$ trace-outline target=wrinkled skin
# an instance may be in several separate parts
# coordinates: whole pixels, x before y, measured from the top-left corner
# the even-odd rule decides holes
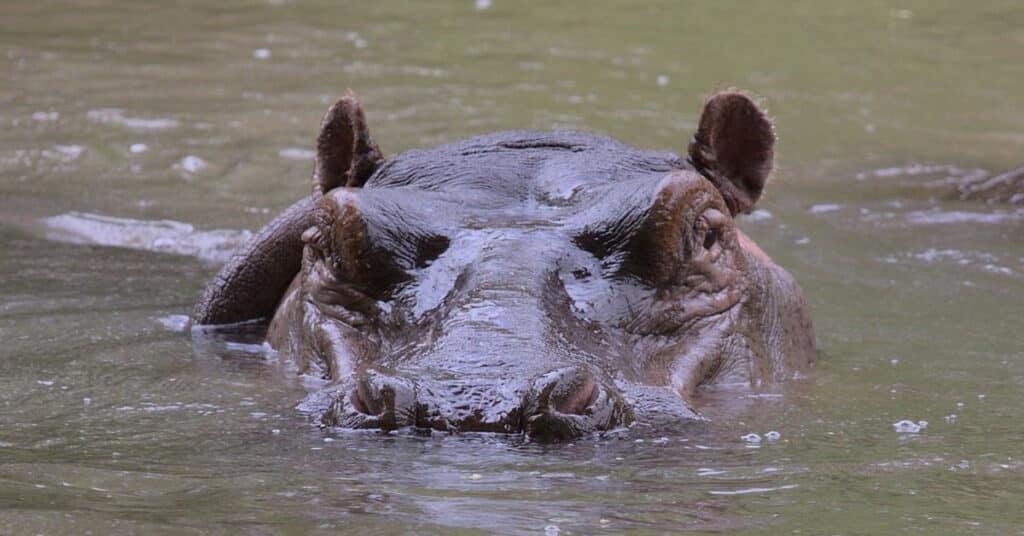
[[[816,353],[807,304],[794,281],[736,227],[734,217],[753,208],[772,168],[774,136],[769,119],[745,94],[728,90],[709,99],[685,160],[674,153],[640,150],[605,137],[579,132],[497,132],[425,151],[415,149],[386,160],[370,137],[358,101],[348,95],[327,112],[319,139],[313,193],[273,221],[224,269],[196,307],[195,324],[226,324],[271,317],[265,339],[303,374],[324,380],[300,406],[328,426],[389,429],[413,427],[446,431],[527,432],[531,437],[561,439],[632,425],[699,421],[693,402],[696,390],[715,385],[752,386],[785,380],[812,368]]]

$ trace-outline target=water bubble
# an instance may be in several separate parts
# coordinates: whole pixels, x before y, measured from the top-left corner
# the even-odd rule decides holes
[[[962,402],[957,402],[956,405],[959,408],[963,408],[965,404],[961,401]]]
[[[987,396],[984,394],[978,394],[977,397],[980,400],[985,398]]]
[[[274,435],[280,435],[281,431],[280,429],[275,429],[277,428],[273,429],[272,428],[271,433]]]
[[[740,437],[741,439],[749,443],[760,443],[762,439],[760,435],[756,433],[749,433]]]
[[[944,417],[944,420],[948,423],[955,423],[958,417],[956,414],[949,414]]]
[[[560,528],[556,525],[548,525],[544,527],[545,536],[557,536],[560,532]]]
[[[194,155],[186,155],[179,163],[179,167],[189,173],[194,173],[207,166],[206,161],[199,157]]]
[[[775,431],[769,431],[765,433],[764,437],[769,441],[776,441],[780,439],[781,435],[779,432]]]
[[[668,85],[670,81],[670,78],[666,75],[658,75],[656,78],[656,82],[659,87],[664,87]]]
[[[890,360],[891,365],[894,366],[898,365],[900,361],[900,359],[894,358]]]
[[[129,146],[129,150],[131,153],[136,154],[142,153],[148,150],[148,146],[143,143],[135,143]]]
[[[89,405],[92,403],[92,399],[88,397],[84,397],[83,400],[83,404],[85,405]]]
[[[488,10],[492,5],[492,0],[475,0],[474,4],[474,8],[479,11]]]
[[[253,51],[253,57],[257,59],[269,59],[271,56],[271,51],[265,48],[261,48]]]

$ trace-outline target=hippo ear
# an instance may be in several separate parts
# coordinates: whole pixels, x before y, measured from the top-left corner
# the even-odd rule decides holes
[[[314,188],[325,194],[338,186],[361,187],[383,160],[380,150],[369,134],[363,111],[357,97],[350,91],[329,109],[322,120],[320,133],[317,139],[317,152],[314,173]]]
[[[698,171],[716,185],[733,215],[749,212],[760,197],[773,165],[775,135],[773,131],[773,125],[763,110],[747,95],[735,90],[726,90],[711,97],[704,106],[698,129],[688,148],[690,161]]]

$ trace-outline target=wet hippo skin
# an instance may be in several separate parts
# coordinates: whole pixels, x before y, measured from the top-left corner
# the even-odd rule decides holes
[[[341,99],[326,113],[318,139],[313,192],[271,222],[225,266],[198,303],[192,319],[197,327],[267,321],[266,341],[301,373],[325,380],[299,406],[327,426],[391,430],[406,427],[447,431],[524,432],[535,438],[562,439],[644,423],[652,425],[700,421],[693,393],[709,385],[752,386],[789,379],[813,367],[816,343],[807,304],[794,279],[736,227],[734,217],[755,207],[773,166],[774,128],[760,107],[743,92],[729,90],[714,95],[707,102],[685,158],[671,152],[638,149],[607,137],[576,131],[504,131],[385,158],[369,134],[362,108],[352,94]]]

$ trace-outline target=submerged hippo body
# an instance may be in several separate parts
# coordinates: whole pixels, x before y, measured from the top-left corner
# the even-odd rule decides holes
[[[196,308],[194,324],[226,324],[270,318],[266,341],[303,373],[326,380],[301,406],[330,427],[393,429],[408,426],[447,431],[526,432],[535,437],[567,438],[642,422],[680,422],[700,419],[690,401],[696,389],[717,384],[753,385],[784,380],[814,365],[814,333],[800,288],[734,225],[734,215],[750,210],[760,195],[772,165],[774,137],[769,119],[746,95],[727,91],[708,100],[686,159],[673,153],[637,149],[606,137],[580,132],[500,131],[428,150],[411,150],[386,160],[370,138],[358,103],[351,95],[338,102],[325,117],[318,143],[314,193],[275,219],[221,271]]]

